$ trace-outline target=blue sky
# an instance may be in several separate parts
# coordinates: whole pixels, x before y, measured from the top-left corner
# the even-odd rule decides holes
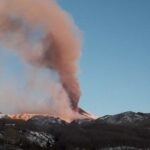
[[[86,110],[96,115],[100,116],[108,114],[113,114],[126,111],[133,111],[150,112],[150,8],[149,10],[150,0],[58,0],[59,4],[70,13],[79,27],[83,34],[83,42],[82,55],[80,61],[80,68],[79,77],[81,84],[82,96],[80,102],[80,106]],[[6,60],[1,59],[6,57],[1,57],[0,65],[3,66],[6,72],[9,78],[11,76],[21,80],[17,75],[21,72],[22,65],[15,54],[13,57],[9,54]],[[0,55],[3,56],[3,51],[0,51]]]
[[[84,39],[82,54],[80,65],[80,77],[82,93],[80,104],[84,109],[98,115],[113,114],[125,111],[135,111],[150,112],[150,8],[149,10],[150,0],[78,0],[73,1],[69,0],[59,0],[60,5],[68,11],[73,17],[76,23],[83,33]]]

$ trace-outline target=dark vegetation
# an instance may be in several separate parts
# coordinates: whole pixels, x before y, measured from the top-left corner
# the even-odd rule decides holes
[[[33,123],[35,122],[26,121],[22,120],[2,119],[0,119],[0,133],[5,137],[2,139],[0,138],[0,150],[5,148],[5,149],[9,150],[9,149],[13,150],[13,148],[17,150],[17,148],[21,148],[23,150],[32,150],[37,149],[35,150],[41,149],[43,149],[34,144],[27,141],[23,133],[27,131],[31,131],[44,132],[53,135],[55,139],[55,144],[52,148],[48,148],[54,150],[71,150],[77,148],[91,150],[96,150],[102,148],[122,146],[126,146],[140,148],[144,149],[149,148],[150,148],[150,120],[146,120],[138,124],[134,125],[130,124],[131,125],[113,125],[104,123],[100,121],[93,121],[92,123],[81,125],[75,122],[73,122],[69,124],[60,125],[56,124],[50,124],[42,127],[39,125]]]

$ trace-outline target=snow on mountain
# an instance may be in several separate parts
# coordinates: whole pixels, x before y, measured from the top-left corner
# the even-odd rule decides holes
[[[0,112],[0,119],[7,118],[9,118],[9,116]]]
[[[0,114],[0,119],[5,118],[7,116],[4,114]]]
[[[142,122],[142,121],[150,119],[150,113],[139,113],[141,112],[136,113],[131,111],[127,112],[126,112],[114,115],[107,115],[102,117],[98,119],[97,120],[97,121],[101,121],[105,123],[114,124],[134,124]]]
[[[51,135],[49,135],[45,133],[41,132],[42,133],[38,132],[28,131],[30,132],[25,133],[25,135],[27,139],[28,140],[32,143],[33,143],[41,147],[41,148],[45,148],[52,147],[55,143],[54,137]]]
[[[20,135],[21,135],[22,139],[24,139],[28,142],[42,148],[49,148],[53,146],[54,146],[55,142],[55,140],[53,135],[42,132],[38,132],[26,130],[24,131],[19,131]],[[18,140],[17,142],[17,138],[13,137],[13,136],[12,134],[12,139],[7,139],[8,137],[7,138],[6,133],[0,133],[0,140],[4,141],[7,140],[9,144],[10,143],[14,145],[17,144]]]
[[[48,116],[35,116],[28,120],[28,122],[29,122],[39,126],[43,126],[54,125],[63,125],[67,124],[67,123],[59,118],[56,118]]]
[[[95,122],[99,122],[99,121],[104,123],[113,124],[124,124],[122,125],[130,124],[134,124],[141,123],[141,122],[146,120],[150,120],[150,113],[144,113],[128,111],[129,112],[126,112],[114,115],[107,115],[99,118],[95,120],[92,120],[94,119],[88,117],[86,118],[81,119],[77,119],[71,122],[74,123],[75,123],[79,125],[83,125],[90,124]],[[69,124],[63,120],[59,119],[61,118],[57,118],[50,116],[46,115],[24,114],[12,115],[8,115],[1,113],[0,114],[0,119],[5,118],[20,119],[24,119],[30,122],[39,126],[57,125],[63,125]]]

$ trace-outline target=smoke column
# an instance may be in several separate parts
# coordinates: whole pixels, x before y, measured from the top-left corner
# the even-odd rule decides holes
[[[0,0],[0,42],[6,47],[13,49],[24,61],[36,66],[40,67],[47,68],[54,70],[58,73],[60,82],[62,86],[66,92],[68,96],[71,101],[71,104],[74,110],[78,110],[78,103],[80,96],[80,90],[79,83],[77,78],[78,66],[77,62],[80,56],[81,42],[80,33],[78,29],[69,15],[63,10],[59,7],[55,1],[51,0]]]

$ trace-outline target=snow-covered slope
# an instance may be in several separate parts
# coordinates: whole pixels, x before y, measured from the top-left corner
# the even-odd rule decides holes
[[[123,125],[128,124],[137,124],[143,121],[148,120],[150,119],[150,113],[139,113],[141,112],[136,113],[131,111],[127,112],[126,112],[114,115],[110,115],[104,116],[96,120],[99,121],[103,121],[104,123],[115,124],[125,124]]]
[[[39,126],[43,126],[56,125],[65,125],[68,123],[64,121],[59,118],[52,117],[48,116],[35,116],[28,120],[28,122],[29,122]]]
[[[0,112],[0,119],[7,118],[9,118],[9,116]]]
[[[36,145],[41,147],[42,148],[47,148],[52,147],[55,143],[54,137],[52,135],[44,133],[45,132],[39,132],[29,131],[25,133],[25,136],[28,141],[35,144]]]

